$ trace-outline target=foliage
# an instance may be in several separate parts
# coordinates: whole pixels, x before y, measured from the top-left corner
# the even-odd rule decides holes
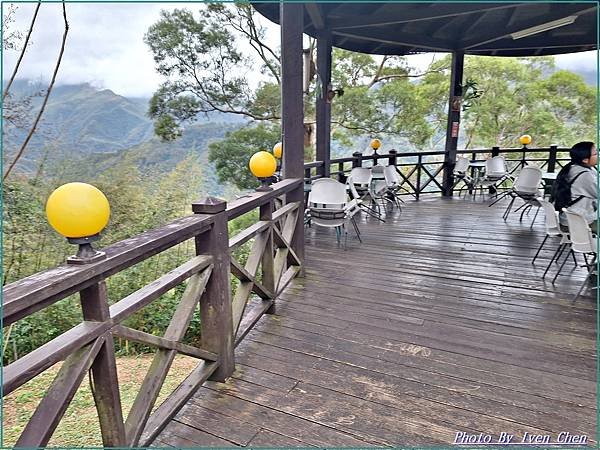
[[[258,180],[251,174],[248,168],[248,161],[255,152],[262,150],[271,150],[272,146],[281,139],[281,132],[278,126],[261,123],[256,126],[244,128],[228,133],[224,140],[209,144],[209,161],[214,164],[220,181],[232,183],[240,189],[249,189],[256,188],[259,184]]]
[[[462,135],[466,137],[465,148],[498,146],[503,147],[518,147],[518,137],[526,133],[534,136],[534,145],[540,147],[555,144],[567,145],[578,140],[594,138],[595,91],[593,87],[586,85],[581,76],[564,71],[556,71],[553,57],[520,58],[474,57],[465,58],[464,79],[476,82],[479,96],[463,114],[461,119]],[[425,76],[419,86],[422,95],[427,95],[431,102],[430,113],[440,134],[446,127],[447,94],[449,89],[448,73],[435,72]]]
[[[181,125],[197,120],[199,114],[217,111],[243,115],[258,119],[276,118],[268,114],[264,115],[252,113],[253,94],[248,85],[245,67],[251,66],[250,60],[240,52],[236,34],[230,30],[228,7],[220,4],[208,4],[207,8],[201,8],[197,17],[189,10],[177,9],[172,12],[162,11],[160,20],[150,27],[144,39],[153,54],[157,70],[166,80],[152,97],[148,113],[155,121],[155,134],[166,140],[172,140],[181,135]],[[243,11],[253,11],[248,7]]]

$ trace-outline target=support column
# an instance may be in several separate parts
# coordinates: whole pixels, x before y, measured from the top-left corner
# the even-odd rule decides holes
[[[332,51],[331,36],[317,38],[317,68],[321,85],[321,93],[316,100],[316,160],[323,161],[324,165],[319,172],[322,177],[330,177],[330,162],[331,158],[330,153],[331,113],[331,104],[327,98],[327,93],[331,80]]]
[[[303,60],[302,56],[303,46],[303,26],[304,8],[303,4],[282,2],[280,6],[281,46],[281,91],[283,155],[282,170],[284,179],[294,178],[303,179],[304,152],[303,141],[304,136],[303,93]],[[291,245],[296,254],[303,263],[304,260],[304,230],[303,221],[300,216],[297,221]],[[304,199],[303,184],[297,189],[286,195],[286,202],[302,202],[300,211],[304,211],[303,203]]]
[[[458,140],[460,120],[460,114],[462,95],[462,84],[464,60],[464,52],[455,51],[452,55],[448,112],[447,128],[445,150],[443,185],[443,196],[452,196],[452,187],[454,183],[453,172],[456,160],[456,153]]]
[[[234,336],[232,312],[228,223],[225,201],[211,197],[192,203],[192,211],[196,214],[210,214],[214,217],[211,229],[195,238],[196,255],[206,254],[213,256],[213,269],[200,302],[200,312],[202,331],[202,346],[207,350],[218,354],[220,363],[218,368],[209,379],[215,381],[224,381],[235,371],[234,350]]]

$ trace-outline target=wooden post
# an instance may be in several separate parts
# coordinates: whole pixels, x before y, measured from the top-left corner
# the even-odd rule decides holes
[[[392,149],[392,150],[389,151],[388,164],[388,165],[392,166],[396,166],[397,162],[397,151]]]
[[[358,167],[362,167],[362,153],[360,152],[354,152],[352,156],[353,156],[352,167],[354,168]]]
[[[283,161],[283,175],[284,179],[303,177],[304,150],[303,145],[304,131],[303,122],[304,118],[303,109],[303,65],[302,50],[304,5],[300,3],[281,2],[280,6],[281,52],[281,89],[282,123]],[[291,245],[298,258],[303,262],[305,253],[304,246],[304,229],[303,220],[299,219],[296,224]],[[287,203],[304,201],[304,193],[303,184],[285,196]],[[303,269],[299,275],[303,276]]]
[[[456,51],[452,53],[452,60],[449,99],[444,165],[443,186],[443,196],[452,196],[452,187],[454,183],[453,173],[456,160],[456,154],[460,122],[460,113],[462,94],[462,83],[464,60],[464,52]]]
[[[199,214],[211,214],[213,218],[213,224],[210,230],[200,235],[195,238],[196,254],[208,254],[213,256],[213,268],[212,273],[200,302],[202,341],[203,349],[219,354],[220,367],[211,375],[210,380],[219,381],[225,381],[233,372],[235,368],[230,273],[230,262],[226,207],[226,201],[210,197],[203,200],[192,204],[192,212]]]
[[[550,146],[549,155],[547,170],[549,172],[554,172],[556,167],[557,152],[558,150],[557,145],[552,145]]]
[[[422,162],[422,155],[418,155],[417,169],[416,172],[416,191],[415,195],[417,202],[420,198],[421,184]]]
[[[273,240],[273,230],[274,224],[272,223],[273,205],[273,199],[267,203],[260,206],[260,221],[267,221],[271,222],[267,239],[261,263],[262,273],[262,285],[271,292],[275,293],[274,251]],[[268,314],[275,314],[275,302],[266,312]]]
[[[114,346],[112,335],[108,335],[97,355],[91,367],[94,397],[99,419],[103,443],[103,447],[123,447],[127,445],[119,391]],[[80,298],[84,320],[102,322],[110,320],[110,316],[105,282],[103,281],[80,291]]]
[[[330,141],[331,119],[331,104],[327,98],[327,93],[331,80],[332,51],[331,36],[325,37],[317,37],[317,68],[319,75],[321,86],[321,95],[318,95],[316,101],[316,159],[323,162],[323,168],[321,168],[319,174],[324,177],[330,177]]]
[[[520,164],[521,168],[526,167],[524,166],[528,165],[526,160],[528,148],[526,144],[524,144],[522,150],[522,156]]]

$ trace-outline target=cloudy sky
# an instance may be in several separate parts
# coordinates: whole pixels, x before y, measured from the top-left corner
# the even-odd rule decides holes
[[[149,3],[68,3],[67,12],[70,28],[65,52],[57,80],[57,84],[70,84],[88,82],[100,88],[108,88],[121,95],[132,97],[150,97],[162,79],[155,73],[152,57],[142,39],[148,27],[158,20],[161,8],[171,10],[177,7],[198,9],[201,4]],[[42,4],[31,39],[32,43],[26,54],[19,74],[21,78],[38,79],[48,77],[52,72],[59,49],[63,30],[62,9],[59,3]],[[585,53],[559,56],[556,60],[558,65],[572,70],[577,69],[596,70],[596,52]],[[8,24],[8,30],[27,30],[34,8],[34,4],[16,4],[15,22]],[[12,50],[3,53],[3,73],[6,78],[12,71],[18,54]],[[421,68],[431,62],[432,55],[409,56],[410,64]],[[280,29],[275,25],[269,25],[270,30],[268,37],[278,45]],[[10,5],[3,3],[4,13]],[[265,19],[262,24],[268,25]]]

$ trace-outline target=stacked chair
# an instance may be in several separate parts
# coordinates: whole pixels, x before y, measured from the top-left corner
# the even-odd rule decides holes
[[[308,199],[308,207],[304,215],[309,218],[309,223],[324,227],[335,228],[338,243],[340,243],[342,235],[344,235],[344,248],[346,250],[348,230],[350,223],[352,225],[360,242],[362,242],[361,236],[354,216],[360,211],[359,202],[355,200],[348,201],[346,191],[346,186],[338,181],[328,178],[322,178],[314,181]]]
[[[400,192],[402,189],[406,190],[402,186],[400,177],[396,170],[395,166],[389,165],[384,168],[384,177],[386,185],[387,190],[386,194],[386,198],[390,200],[401,210],[400,202],[405,203],[400,196]]]
[[[351,193],[354,199],[358,200],[358,206],[371,216],[383,222],[386,222],[381,216],[381,209],[377,200],[381,199],[387,189],[385,184],[378,183],[378,188],[376,191],[372,182],[372,172],[370,168],[357,167],[352,169],[351,173],[347,180]]]

